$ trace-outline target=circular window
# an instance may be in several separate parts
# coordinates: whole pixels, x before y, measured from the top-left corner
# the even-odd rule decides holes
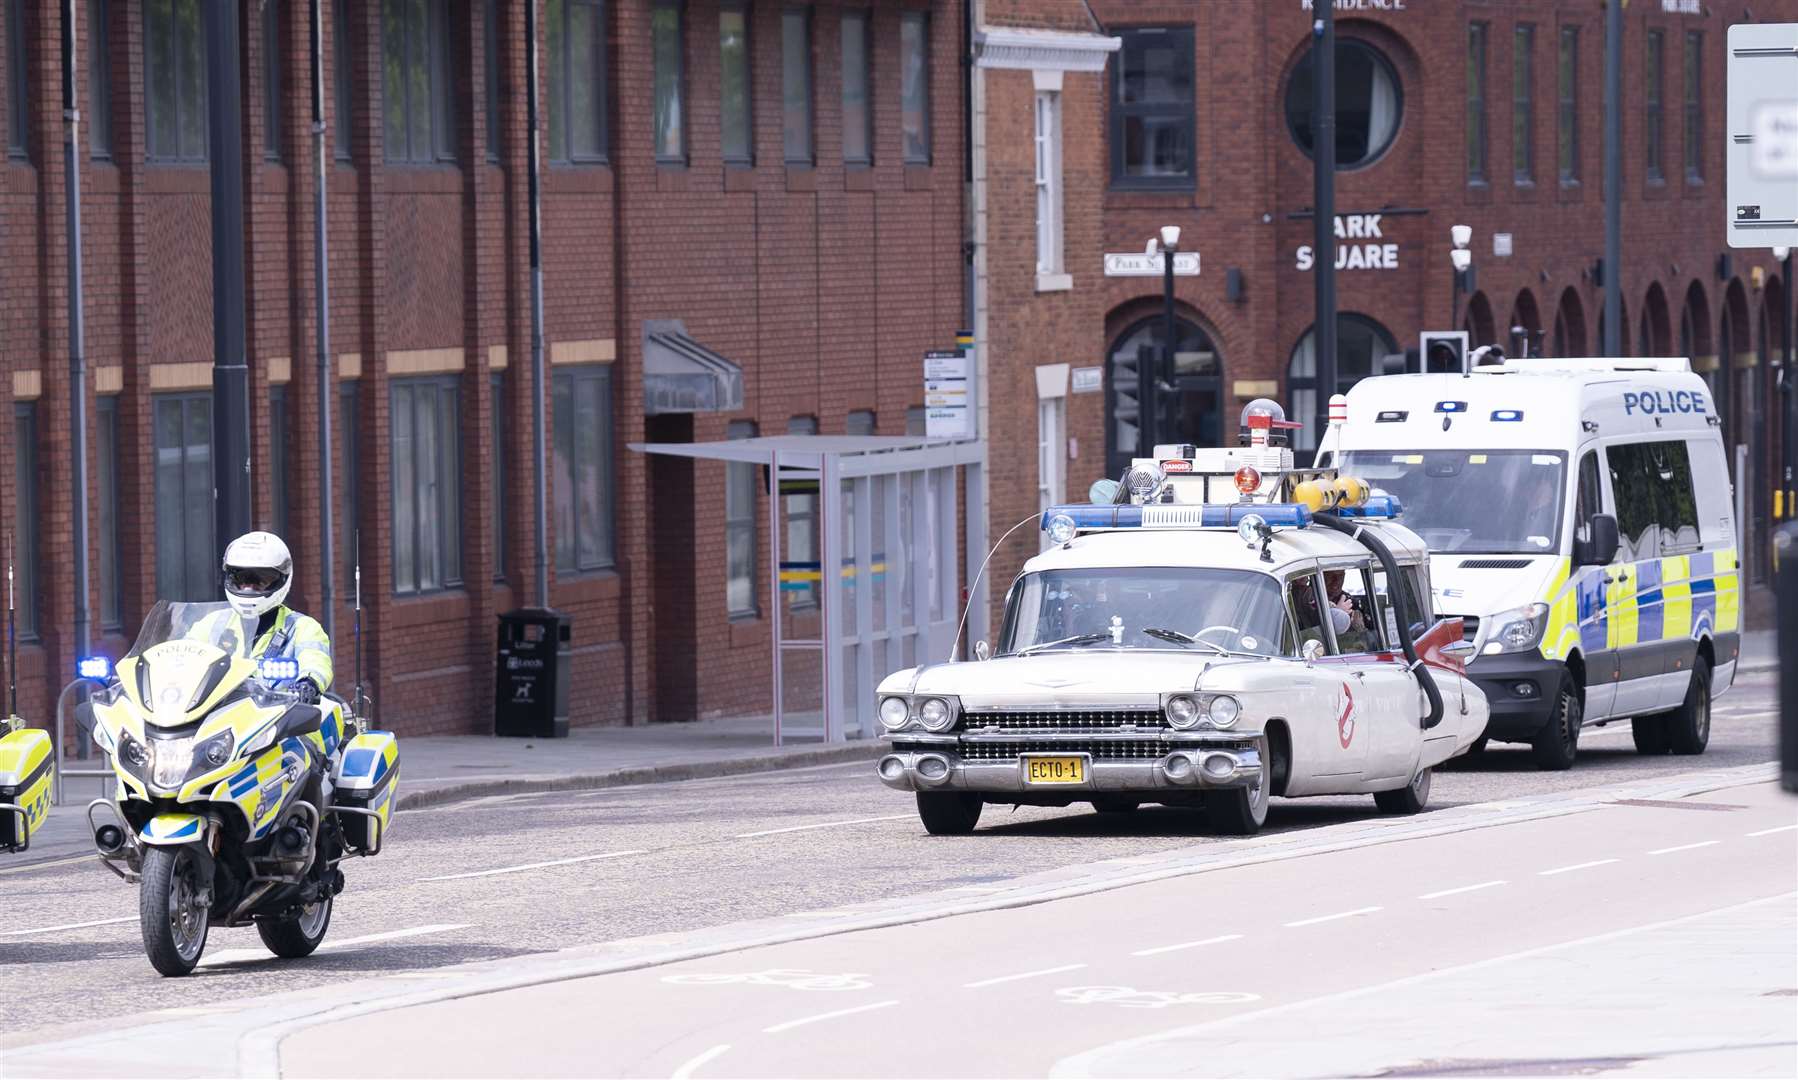
[[[1336,157],[1338,170],[1356,169],[1371,164],[1384,154],[1399,129],[1403,108],[1399,80],[1390,62],[1372,46],[1357,39],[1339,39],[1336,48]],[[1285,112],[1292,138],[1309,157],[1313,149],[1313,62],[1308,49],[1288,81],[1285,99]]]

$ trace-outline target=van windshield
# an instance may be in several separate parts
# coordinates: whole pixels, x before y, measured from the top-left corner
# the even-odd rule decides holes
[[[1545,554],[1558,550],[1567,454],[1540,450],[1436,450],[1432,451],[1356,450],[1343,453],[1341,471],[1362,478],[1378,492],[1399,497],[1403,507],[1403,523],[1421,536],[1431,551],[1473,554]]]

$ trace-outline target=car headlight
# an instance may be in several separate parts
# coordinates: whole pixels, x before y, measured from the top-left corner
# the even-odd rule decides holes
[[[1165,711],[1169,724],[1174,728],[1184,730],[1194,727],[1204,715],[1198,701],[1190,695],[1178,694],[1168,698]]]
[[[880,703],[879,714],[882,725],[889,730],[896,731],[905,727],[910,717],[910,704],[904,697],[885,697]]]
[[[1237,722],[1241,713],[1240,704],[1235,697],[1225,694],[1211,696],[1206,703],[1206,716],[1215,727],[1222,728],[1230,728]]]
[[[954,724],[955,717],[954,712],[946,701],[940,698],[931,697],[923,700],[918,707],[918,717],[920,722],[927,731],[936,732],[945,731]]]
[[[1498,613],[1483,621],[1484,644],[1481,650],[1483,654],[1496,654],[1526,651],[1537,646],[1541,639],[1549,609],[1547,604],[1538,602]]]

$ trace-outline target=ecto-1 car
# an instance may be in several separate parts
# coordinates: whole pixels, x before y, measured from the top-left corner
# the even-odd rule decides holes
[[[887,786],[915,793],[922,824],[933,834],[970,833],[987,803],[1062,806],[1088,801],[1100,812],[1126,812],[1146,803],[1201,805],[1215,831],[1248,835],[1265,824],[1270,797],[1371,793],[1384,812],[1415,813],[1428,801],[1432,768],[1467,749],[1484,731],[1489,711],[1484,693],[1464,676],[1462,627],[1429,614],[1428,549],[1395,518],[1401,508],[1391,499],[1367,499],[1365,484],[1321,470],[1294,471],[1289,450],[1261,443],[1220,451],[1168,446],[1134,464],[1121,488],[1107,480],[1095,486],[1095,504],[1052,507],[1040,517],[1051,546],[1027,562],[1008,592],[996,653],[978,644],[975,662],[937,664],[895,672],[877,689],[879,715],[892,746],[876,767]]]

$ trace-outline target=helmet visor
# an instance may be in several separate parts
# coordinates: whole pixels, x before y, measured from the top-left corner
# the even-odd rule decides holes
[[[224,584],[227,590],[240,595],[263,596],[271,594],[285,582],[287,576],[277,569],[265,567],[227,567],[224,572]]]

